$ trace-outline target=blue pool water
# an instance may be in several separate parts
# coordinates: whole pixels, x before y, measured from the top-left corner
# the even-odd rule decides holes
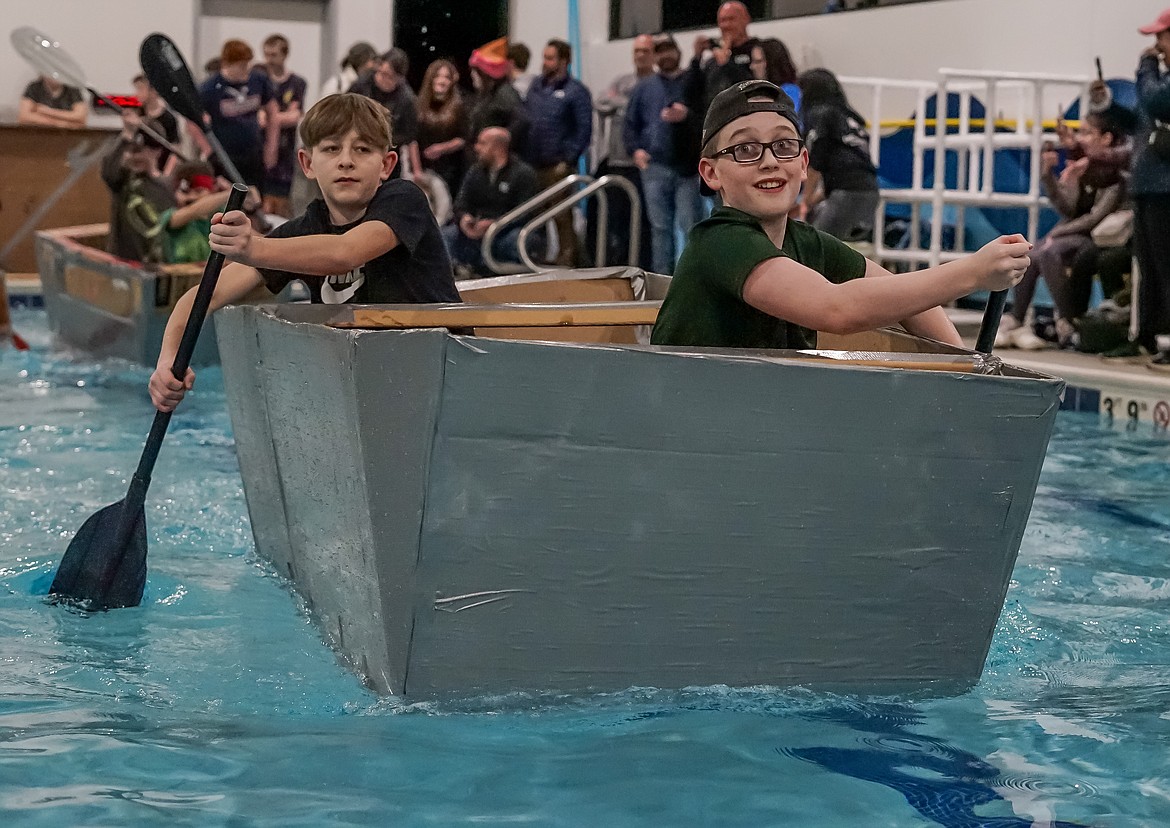
[[[0,355],[0,825],[451,825],[467,823],[604,826],[718,825],[723,826],[1159,826],[1170,822],[1170,441],[1163,432],[1111,430],[1085,414],[1060,414],[1013,582],[982,681],[965,695],[943,699],[833,695],[802,690],[702,688],[673,692],[640,689],[583,698],[524,696],[413,704],[373,696],[339,665],[284,582],[254,554],[218,370],[201,371],[196,393],[172,425],[148,500],[150,575],[143,607],[87,617],[47,605],[42,598],[68,541],[89,513],[121,497],[151,420],[145,369],[67,360],[48,351],[43,313],[27,311],[14,320],[35,349]]]

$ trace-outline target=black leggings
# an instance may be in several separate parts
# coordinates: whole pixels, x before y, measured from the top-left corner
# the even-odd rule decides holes
[[[1150,351],[1155,351],[1155,337],[1160,334],[1170,334],[1170,194],[1135,195],[1134,251],[1140,268],[1140,278],[1137,289],[1138,315],[1138,343]]]
[[[1080,253],[1072,263],[1069,279],[1067,318],[1079,318],[1088,311],[1094,277],[1100,277],[1103,295],[1107,300],[1125,288],[1124,276],[1131,271],[1132,254],[1129,246],[1102,248],[1092,245]]]
[[[1065,273],[1065,268],[1093,244],[1087,235],[1069,234],[1060,236],[1046,236],[1031,253],[1031,264],[1013,290],[1012,301],[1012,315],[1019,324],[1023,323],[1034,295],[1039,278],[1043,277],[1053,298],[1058,315],[1062,318],[1070,318],[1069,281]]]

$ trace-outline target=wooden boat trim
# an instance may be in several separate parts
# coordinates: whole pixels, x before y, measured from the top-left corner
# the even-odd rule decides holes
[[[633,326],[654,324],[662,303],[658,301],[648,302],[608,302],[572,304],[495,304],[461,305],[456,304],[424,306],[410,305],[347,308],[327,323],[330,327],[374,329],[441,328],[500,328],[584,326]]]
[[[89,261],[115,264],[127,269],[140,272],[147,277],[158,274],[174,276],[201,278],[205,263],[148,264],[115,256],[101,249],[83,243],[81,239],[107,236],[109,223],[95,223],[93,224],[56,228],[37,231],[37,235],[45,236],[53,239],[63,246],[80,253]]]
[[[551,303],[531,304],[472,304],[369,306],[347,307],[324,324],[341,329],[396,330],[423,328],[471,328],[475,329],[622,326],[653,325],[662,303],[658,301],[636,302]],[[816,361],[828,367],[849,366],[968,373],[994,373],[994,369],[985,358],[967,353],[949,354],[901,353],[862,351],[817,350],[786,353],[785,358]]]

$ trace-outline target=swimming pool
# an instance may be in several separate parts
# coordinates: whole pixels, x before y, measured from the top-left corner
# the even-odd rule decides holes
[[[284,583],[254,554],[218,369],[201,370],[196,394],[173,424],[147,501],[151,571],[143,607],[86,617],[45,605],[43,595],[70,537],[91,512],[121,497],[151,420],[144,368],[68,361],[48,353],[43,312],[24,311],[13,318],[33,352],[0,351],[0,701],[0,812],[8,825],[119,824],[265,825],[521,823],[543,825],[1057,825],[1129,826],[1170,824],[1170,559],[1170,441],[1162,431],[1106,429],[1094,415],[1061,413],[983,680],[970,692],[947,699],[831,695],[801,690],[702,688],[673,692],[640,689],[583,698],[508,696],[449,705],[378,699],[342,669]]]

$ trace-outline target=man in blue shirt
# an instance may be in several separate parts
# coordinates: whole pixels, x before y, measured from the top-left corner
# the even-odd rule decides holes
[[[564,40],[552,39],[544,48],[542,58],[542,76],[531,83],[524,105],[530,121],[524,157],[536,169],[540,188],[545,189],[574,172],[582,154],[589,145],[592,135],[592,98],[588,89],[568,74],[572,48]],[[573,226],[572,213],[567,211],[556,219],[559,248],[556,264],[565,267],[576,266],[579,243]]]
[[[654,45],[659,72],[639,81],[631,94],[625,114],[624,137],[627,151],[640,171],[645,195],[645,204],[652,230],[651,240],[652,266],[655,272],[670,275],[682,248],[682,239],[701,215],[698,169],[700,126],[697,115],[684,104],[689,72],[680,68],[680,50],[672,36],[660,35]]]
[[[233,39],[225,42],[221,51],[221,65],[219,71],[204,82],[199,90],[203,106],[209,117],[212,130],[247,185],[262,188],[265,182],[265,172],[276,165],[279,136],[278,110],[268,78],[264,73],[251,71],[252,50],[244,41]],[[210,149],[201,131],[193,126],[192,133],[203,154],[210,155]],[[259,114],[263,110],[266,116],[265,126],[261,127]]]

